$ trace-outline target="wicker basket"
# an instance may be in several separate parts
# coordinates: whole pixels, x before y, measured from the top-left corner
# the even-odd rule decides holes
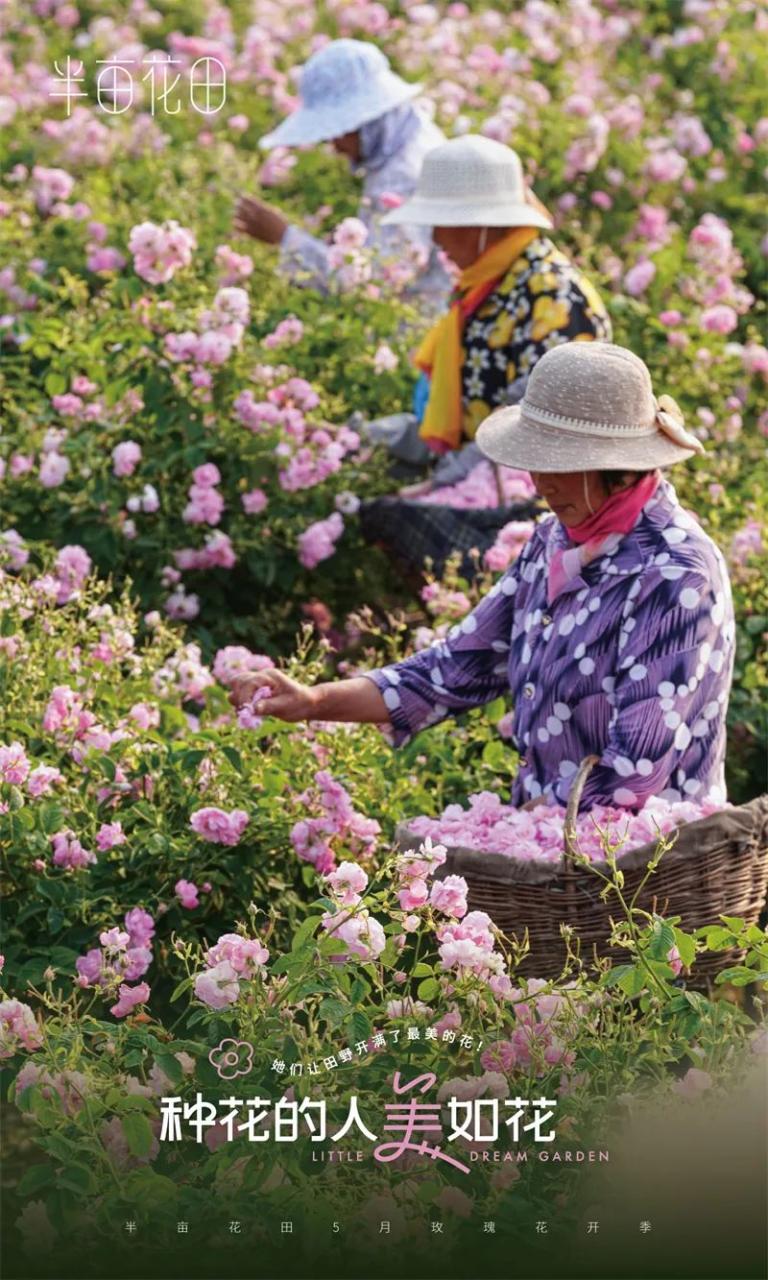
[[[527,862],[503,855],[457,847],[449,848],[447,860],[437,873],[438,879],[455,873],[467,880],[469,909],[485,911],[507,938],[522,941],[527,928],[530,947],[519,968],[525,977],[551,978],[561,973],[567,952],[559,929],[562,923],[572,926],[580,942],[580,953],[586,963],[600,956],[625,961],[627,953],[609,946],[610,916],[617,917],[615,897],[601,902],[602,881],[590,871],[573,863],[570,833],[585,779],[596,758],[591,756],[581,765],[570,797],[565,825],[566,849],[560,864]],[[665,853],[635,904],[644,910],[681,916],[681,928],[687,931],[718,922],[721,914],[741,917],[756,924],[766,901],[768,878],[768,795],[746,804],[679,827],[674,846]],[[657,845],[650,843],[619,856],[617,864],[624,874],[624,893],[631,899],[644,876]],[[737,962],[742,956],[732,951],[698,958],[690,982],[710,980],[720,969]],[[423,839],[402,822],[397,829],[397,844],[404,851],[418,847]]]

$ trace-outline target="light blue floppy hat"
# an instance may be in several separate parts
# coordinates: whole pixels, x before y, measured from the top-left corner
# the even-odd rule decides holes
[[[260,139],[260,146],[266,149],[307,145],[330,140],[355,130],[421,93],[421,85],[408,83],[393,71],[384,53],[372,43],[350,39],[340,39],[331,42],[308,59],[300,73],[299,90],[301,105],[275,129]]]

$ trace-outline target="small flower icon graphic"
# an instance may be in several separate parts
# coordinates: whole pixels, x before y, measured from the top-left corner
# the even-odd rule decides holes
[[[250,1043],[229,1038],[223,1038],[219,1045],[210,1050],[208,1057],[221,1079],[231,1080],[239,1076],[247,1075],[253,1069],[253,1047]]]

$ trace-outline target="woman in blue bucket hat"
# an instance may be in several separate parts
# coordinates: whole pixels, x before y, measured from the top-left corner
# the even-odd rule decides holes
[[[436,306],[443,302],[450,286],[432,248],[431,229],[423,226],[381,227],[379,216],[413,193],[426,154],[445,139],[422,105],[415,103],[422,86],[406,82],[392,70],[384,53],[371,43],[349,39],[334,40],[310,57],[301,70],[299,80],[300,106],[276,128],[261,139],[262,148],[305,147],[330,141],[337,153],[345,155],[364,183],[359,216],[368,229],[368,245],[390,260],[414,258],[424,263],[413,285],[420,294],[433,296]],[[287,219],[279,209],[253,196],[242,196],[237,203],[235,229],[266,243],[280,246],[282,262],[296,279],[316,287],[325,287],[331,274],[328,244]]]

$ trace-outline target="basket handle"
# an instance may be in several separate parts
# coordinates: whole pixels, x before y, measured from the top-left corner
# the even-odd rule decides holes
[[[573,859],[576,850],[575,843],[575,824],[582,793],[587,779],[593,768],[599,761],[599,755],[589,755],[583,759],[575,775],[568,799],[564,824],[564,846],[566,865],[570,865],[569,860]]]

